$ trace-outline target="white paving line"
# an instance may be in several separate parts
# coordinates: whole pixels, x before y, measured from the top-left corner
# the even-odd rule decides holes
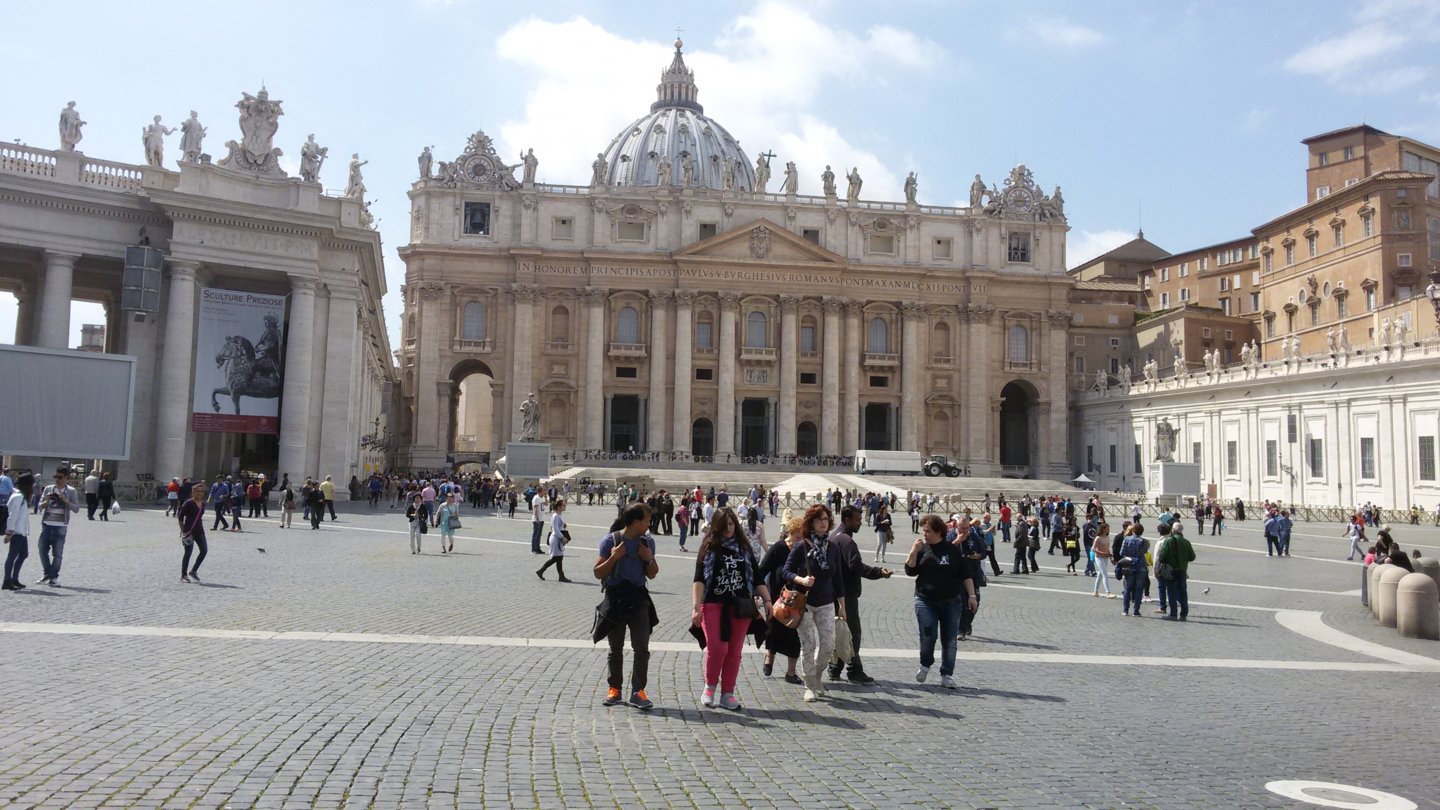
[[[583,639],[573,639],[326,632],[236,630],[232,629],[2,622],[0,632],[13,633],[207,639],[489,647],[522,647],[544,649],[593,649],[599,646]],[[959,660],[980,663],[1025,663],[1083,665],[1349,672],[1429,672],[1440,664],[1418,656],[1411,657],[1423,663],[1393,662],[1389,663],[1127,656],[1044,653],[974,652],[961,650],[956,654]],[[905,649],[867,649],[864,654],[870,658],[914,660],[918,651]],[[652,642],[651,649],[655,651],[690,653],[702,652],[695,642]],[[760,655],[759,650],[747,650],[747,654]]]
[[[1321,612],[1313,611],[1279,610],[1276,614],[1277,621],[1287,629],[1316,641],[1371,657],[1393,662],[1422,671],[1440,671],[1440,660],[1395,649],[1350,635],[1325,624]]]

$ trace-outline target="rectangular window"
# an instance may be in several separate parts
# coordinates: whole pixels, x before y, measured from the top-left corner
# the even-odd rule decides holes
[[[883,255],[893,255],[895,251],[895,237],[892,235],[871,234],[867,241],[868,252],[872,254]]]
[[[1202,272],[1208,270],[1208,257],[1201,257],[1199,265],[1199,270]]]
[[[818,374],[815,372],[801,372],[799,376],[799,382],[803,385],[814,385],[818,383]]]
[[[1170,307],[1170,297],[1168,292],[1162,292],[1160,295],[1160,306],[1162,309]]]
[[[1408,253],[1399,253],[1397,256],[1397,267],[1412,267],[1412,254]]]
[[[873,388],[887,388],[889,379],[888,376],[876,375],[871,375],[869,378],[869,386]]]
[[[1074,346],[1079,347],[1084,347],[1086,344],[1086,336],[1082,335],[1074,335]]]
[[[1373,312],[1376,308],[1376,288],[1372,286],[1365,289],[1366,310]]]
[[[566,240],[573,239],[573,233],[574,219],[566,217],[557,217],[552,220],[552,238]]]
[[[1315,193],[1315,198],[1318,200],[1328,196],[1330,193],[1330,185],[1317,187]]]
[[[1343,226],[1337,225],[1332,227],[1334,247],[1338,248],[1344,246],[1344,239]]]
[[[1346,146],[1343,150],[1343,156],[1345,160],[1350,160],[1354,158],[1354,148],[1351,146]]]
[[[618,224],[617,231],[617,238],[619,241],[642,242],[646,240],[646,224],[641,221],[623,221]]]
[[[1261,298],[1260,293],[1256,292],[1250,294],[1250,313],[1255,313],[1260,311],[1261,307]]]
[[[713,348],[713,323],[706,321],[696,323],[695,344],[697,348],[709,350]]]
[[[1182,302],[1188,301],[1190,297],[1190,292],[1189,288],[1180,288],[1179,293],[1179,300]]]
[[[1271,478],[1278,477],[1279,473],[1278,464],[1278,441],[1267,439],[1265,443],[1265,452],[1266,476]]]
[[[1263,257],[1263,269],[1265,273],[1270,273],[1273,269],[1273,253],[1266,253]]]
[[[1219,291],[1224,292],[1229,290],[1230,283],[1230,279],[1223,276],[1219,278]]]
[[[1310,234],[1306,236],[1308,254],[1312,259],[1318,255],[1318,236],[1315,234]]]
[[[1284,247],[1285,253],[1285,264],[1288,266],[1293,265],[1294,261],[1294,248],[1293,244],[1289,244]]]
[[[948,260],[952,258],[953,248],[953,241],[949,238],[935,238],[932,244],[932,258],[939,260]]]
[[[1267,339],[1273,339],[1276,334],[1275,320],[1273,317],[1265,318],[1266,330],[1266,335]]]
[[[1376,477],[1375,450],[1375,440],[1371,437],[1360,437],[1360,476],[1362,480],[1369,480],[1373,481]]]
[[[1323,478],[1325,470],[1324,457],[1324,439],[1312,437],[1309,440],[1308,460],[1310,469],[1310,476],[1313,478]]]
[[[1114,474],[1118,472],[1118,447],[1112,443],[1108,448],[1109,473]]]
[[[1212,336],[1212,329],[1209,327],[1202,327],[1202,338],[1209,340]]]
[[[1202,463],[1202,442],[1196,441],[1192,443],[1192,463],[1198,464]]]
[[[1320,325],[1319,310],[1318,304],[1317,306],[1309,306],[1310,320],[1310,324],[1312,327]]]
[[[1356,178],[1349,178],[1345,180],[1345,188],[1348,188],[1359,183],[1361,181]]]
[[[1235,274],[1232,278],[1232,289],[1237,290],[1241,289],[1242,285],[1241,276],[1240,274]]]
[[[491,208],[490,203],[482,202],[466,202],[463,207],[464,223],[464,235],[489,235],[490,229],[490,218]]]
[[[1373,216],[1367,215],[1362,218],[1362,232],[1364,237],[1369,237],[1373,236]]]
[[[1426,481],[1435,481],[1437,477],[1436,454],[1436,436],[1419,436],[1418,441],[1418,479]]]
[[[1397,211],[1395,217],[1397,230],[1410,230],[1412,221],[1410,210],[1406,209]]]
[[[1233,330],[1227,329],[1223,332],[1224,338],[1227,342],[1233,341],[1234,335]]]
[[[1231,300],[1229,297],[1220,299],[1220,307],[1225,315],[1231,315]]]
[[[717,223],[700,223],[699,226],[698,236],[699,240],[704,240],[713,237],[717,234]]]
[[[1030,259],[1031,248],[1030,241],[1030,233],[1011,233],[1009,237],[1008,250],[1008,261],[1014,263],[1028,263]]]
[[[1226,445],[1226,476],[1238,476],[1238,442],[1233,440],[1227,440]]]
[[[615,370],[615,376],[618,378],[633,379],[638,377],[638,371],[637,367],[632,367],[618,366]]]
[[[1298,418],[1294,413],[1287,415],[1287,442],[1293,444],[1297,442],[1298,424]]]
[[[1160,281],[1163,283],[1169,282],[1170,278],[1170,268],[1161,268]]]
[[[714,370],[709,368],[695,368],[695,379],[699,381],[709,381],[713,380],[713,376]]]
[[[1085,373],[1085,368],[1086,364],[1084,355],[1076,354],[1073,358],[1073,367],[1074,373],[1079,374]]]
[[[801,234],[802,238],[815,244],[820,244],[820,230],[817,228],[802,228]]]
[[[1348,317],[1348,309],[1346,296],[1335,297],[1337,317],[1342,319]]]
[[[1317,166],[1322,167],[1327,166],[1329,162],[1328,153],[1324,152],[1320,152],[1317,156]]]
[[[1179,277],[1183,278],[1188,277],[1189,273],[1188,266],[1188,262],[1182,262],[1179,267]]]
[[[1138,444],[1133,447],[1133,472],[1138,473],[1142,472],[1142,459],[1141,448]]]
[[[1111,350],[1119,350],[1121,343],[1121,339],[1117,337],[1110,337],[1108,342]]]
[[[799,340],[801,352],[817,352],[816,327],[807,325],[800,328]]]
[[[1109,370],[1112,375],[1116,375],[1120,374],[1120,358],[1112,356],[1109,360],[1110,366]]]

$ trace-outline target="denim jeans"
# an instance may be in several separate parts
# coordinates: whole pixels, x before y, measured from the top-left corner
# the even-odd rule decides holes
[[[1277,553],[1283,553],[1280,540],[1277,536],[1271,535],[1266,535],[1267,549],[1267,556],[1272,556]],[[1358,549],[1363,557],[1364,553],[1354,541],[1352,541],[1352,556]]]
[[[55,579],[59,577],[63,556],[66,535],[68,527],[46,525],[42,524],[41,531],[38,542],[38,549],[41,560],[44,579]]]
[[[532,521],[532,537],[531,539],[532,553],[541,553],[540,540],[545,524],[541,522],[536,522]]]
[[[1168,604],[1168,595],[1170,582],[1160,578],[1157,573],[1156,579],[1158,590],[1159,612],[1165,612]]]
[[[1170,599],[1169,606],[1169,618],[1176,618],[1178,609],[1178,616],[1183,618],[1188,616],[1188,601],[1187,574],[1177,571],[1168,585]]]
[[[687,521],[679,524],[679,547],[684,548],[688,533],[689,523]]]
[[[1021,572],[1030,573],[1030,566],[1029,561],[1026,555],[1028,551],[1023,547],[1017,547],[1015,551],[1015,556],[1014,565],[1012,569],[1012,574]]]
[[[1149,579],[1147,566],[1132,566],[1129,573],[1125,578],[1122,610],[1129,613],[1132,602],[1137,615],[1140,611],[1144,592]]]
[[[8,550],[4,565],[4,582],[7,584],[20,582],[20,570],[28,555],[28,538],[24,535],[15,534],[11,536],[8,545]]]
[[[973,621],[979,610],[981,599],[981,589],[977,588],[976,593],[976,607],[974,611],[971,611],[968,606],[968,598],[962,597],[959,602],[961,609],[960,623],[958,628],[959,632],[967,636],[972,634],[973,630]]]
[[[1094,563],[1096,574],[1093,593],[1098,594],[1102,586],[1106,594],[1110,594],[1111,590],[1109,580],[1109,558],[1103,557],[1095,557]]]
[[[942,649],[941,676],[954,675],[958,629],[962,605],[959,597],[946,600],[929,601],[917,596],[915,600],[915,611],[919,629],[920,665],[928,669],[934,664],[934,649],[938,634]]]

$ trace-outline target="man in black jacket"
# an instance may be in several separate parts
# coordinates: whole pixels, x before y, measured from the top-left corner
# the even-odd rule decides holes
[[[845,597],[846,623],[850,631],[854,650],[853,656],[848,663],[848,678],[851,682],[865,684],[871,683],[875,680],[864,672],[860,656],[861,638],[861,625],[858,604],[862,579],[873,579],[889,578],[892,574],[891,569],[874,567],[864,563],[853,536],[854,532],[860,529],[864,519],[862,510],[853,506],[844,506],[840,513],[840,525],[833,530],[829,538],[839,548],[844,583]],[[831,680],[839,680],[843,665],[832,662],[828,669]]]

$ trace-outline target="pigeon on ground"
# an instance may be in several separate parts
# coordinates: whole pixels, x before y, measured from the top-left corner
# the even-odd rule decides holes
[[[1207,587],[1203,590],[1202,595],[1207,595],[1209,594],[1211,589]],[[263,554],[263,550],[262,548],[262,552]]]
[[[262,547],[257,547],[257,551],[262,554],[266,554],[266,549]]]

